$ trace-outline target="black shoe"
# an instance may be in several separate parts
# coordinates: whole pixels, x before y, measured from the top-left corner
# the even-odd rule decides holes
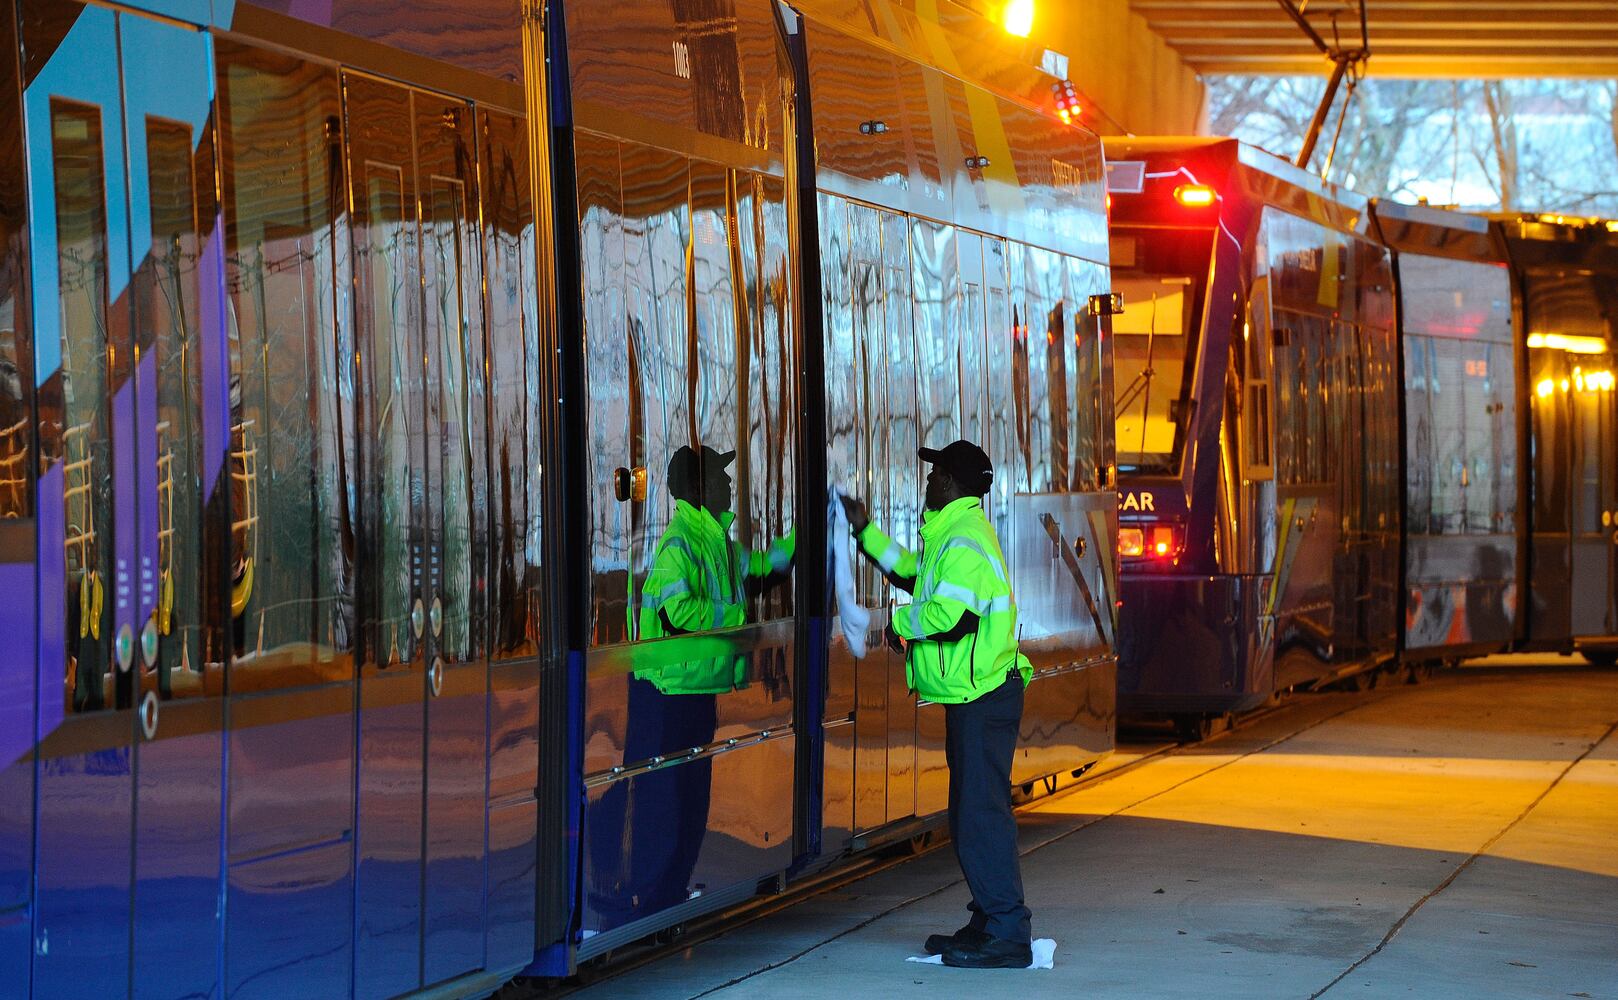
[[[960,942],[952,945],[943,952],[943,961],[946,966],[961,968],[1026,968],[1032,964],[1031,944],[1027,942],[1016,943],[986,935],[987,940],[977,943]]]
[[[955,944],[980,945],[988,941],[991,937],[986,932],[977,929],[968,924],[950,935],[937,934],[931,935],[925,941],[924,947],[928,955],[939,955]]]

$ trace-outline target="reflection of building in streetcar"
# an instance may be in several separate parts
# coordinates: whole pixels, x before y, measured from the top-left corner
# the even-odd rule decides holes
[[[26,509],[28,466],[27,462],[29,422],[26,418],[0,430],[0,517],[13,518],[19,516]]]
[[[93,458],[89,449],[90,423],[82,423],[66,428],[63,434],[64,456],[65,547],[69,556],[68,573],[93,571],[92,550],[96,539],[95,508],[92,497]]]
[[[94,460],[91,450],[91,424],[87,422],[65,428],[63,435],[64,460],[63,467],[64,529],[68,599],[78,605],[78,639],[99,640],[104,593],[102,582],[95,568],[97,531],[95,520],[94,484]],[[66,667],[66,686],[69,700],[76,705],[79,682],[79,645],[70,637]]]
[[[258,540],[258,449],[254,439],[256,422],[252,419],[245,419],[232,426],[231,474],[234,514],[232,522],[233,551],[239,554],[233,570],[232,615],[238,618],[244,613],[252,592]]]

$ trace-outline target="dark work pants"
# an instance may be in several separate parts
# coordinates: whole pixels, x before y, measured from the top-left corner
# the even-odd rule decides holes
[[[1013,671],[1001,686],[971,702],[946,706],[946,755],[950,773],[949,798],[949,824],[955,853],[972,896],[970,926],[1016,943],[1030,942],[1030,912],[1025,904],[1016,839],[1017,831],[1011,803],[1010,774],[1023,710],[1024,688],[1021,674]]]

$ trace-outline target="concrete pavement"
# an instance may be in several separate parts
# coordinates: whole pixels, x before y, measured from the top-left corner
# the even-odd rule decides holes
[[[962,924],[967,895],[947,847],[849,884],[582,991],[589,997],[847,998],[932,993],[1025,999],[1029,994],[1096,998],[1199,997],[1618,997],[1618,673],[1554,659],[1456,670],[1422,685],[1309,696],[1236,732],[1156,757],[1033,807],[1021,819],[1024,877],[1036,935],[1058,941],[1055,970],[983,973],[904,963],[927,934]]]

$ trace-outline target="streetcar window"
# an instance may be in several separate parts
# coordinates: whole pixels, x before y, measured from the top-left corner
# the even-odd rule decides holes
[[[1072,460],[1071,489],[1082,492],[1096,490],[1104,477],[1103,468],[1111,463],[1108,457],[1111,428],[1103,424],[1108,402],[1101,397],[1102,375],[1102,352],[1099,318],[1087,311],[1091,297],[1112,291],[1107,266],[1070,257],[1066,261],[1068,300],[1074,304],[1075,314],[1070,323],[1072,334],[1068,339],[1072,359]]]
[[[1413,534],[1481,534],[1510,531],[1516,514],[1515,365],[1512,340],[1509,273],[1501,266],[1405,253],[1399,260],[1404,323],[1408,524]]]
[[[110,652],[111,620],[115,597],[110,561],[112,518],[112,483],[107,391],[107,230],[101,118],[95,107],[54,100],[50,103],[58,254],[58,308],[61,322],[60,435],[54,460],[62,467],[66,569],[66,699],[71,710],[88,711],[106,707],[114,698],[114,675]]]
[[[532,654],[540,636],[539,589],[543,530],[541,434],[532,414],[539,411],[531,402],[542,398],[541,367],[543,356],[536,339],[534,230],[528,179],[526,130],[518,118],[482,111],[486,147],[480,157],[486,250],[486,289],[490,360],[488,371],[491,412],[490,437],[493,570],[489,582],[496,659]]]
[[[155,668],[163,696],[200,693],[202,684],[202,582],[214,580],[203,572],[203,547],[201,429],[199,350],[197,192],[191,127],[150,117],[145,120],[149,207],[152,242],[134,280],[136,338],[155,359],[157,387],[155,439],[157,458],[158,604],[154,622],[161,647]]]
[[[0,100],[0,179],[0,259],[0,519],[25,518],[33,513],[32,493],[34,474],[30,467],[30,452],[33,430],[29,404],[34,372],[27,313],[19,314],[19,291],[25,277],[22,241],[17,236],[25,224],[23,213],[24,146],[21,140],[20,101],[8,90],[9,99]]]
[[[1119,255],[1131,265],[1114,264],[1112,289],[1123,294],[1125,312],[1114,318],[1114,412],[1119,469],[1133,473],[1172,474],[1178,470],[1184,443],[1184,421],[1193,384],[1203,296],[1212,248],[1212,232],[1204,229],[1152,229],[1133,234],[1133,253]]]
[[[336,322],[332,284],[335,266],[329,125],[339,112],[336,74],[327,68],[220,40],[218,46],[221,142],[225,197],[230,395],[231,610],[235,646],[230,683],[234,692],[337,680],[349,676],[354,625],[351,574],[356,554],[348,500],[359,488],[342,456],[352,453],[353,352],[347,325]]]
[[[795,547],[791,443],[794,417],[785,186],[775,179],[692,161],[655,149],[580,133],[578,156],[591,448],[594,646],[660,638],[788,617],[792,612],[790,557]],[[642,667],[635,674],[667,692],[718,684],[725,676],[718,659]],[[714,552],[731,552],[729,562],[714,563]]]

